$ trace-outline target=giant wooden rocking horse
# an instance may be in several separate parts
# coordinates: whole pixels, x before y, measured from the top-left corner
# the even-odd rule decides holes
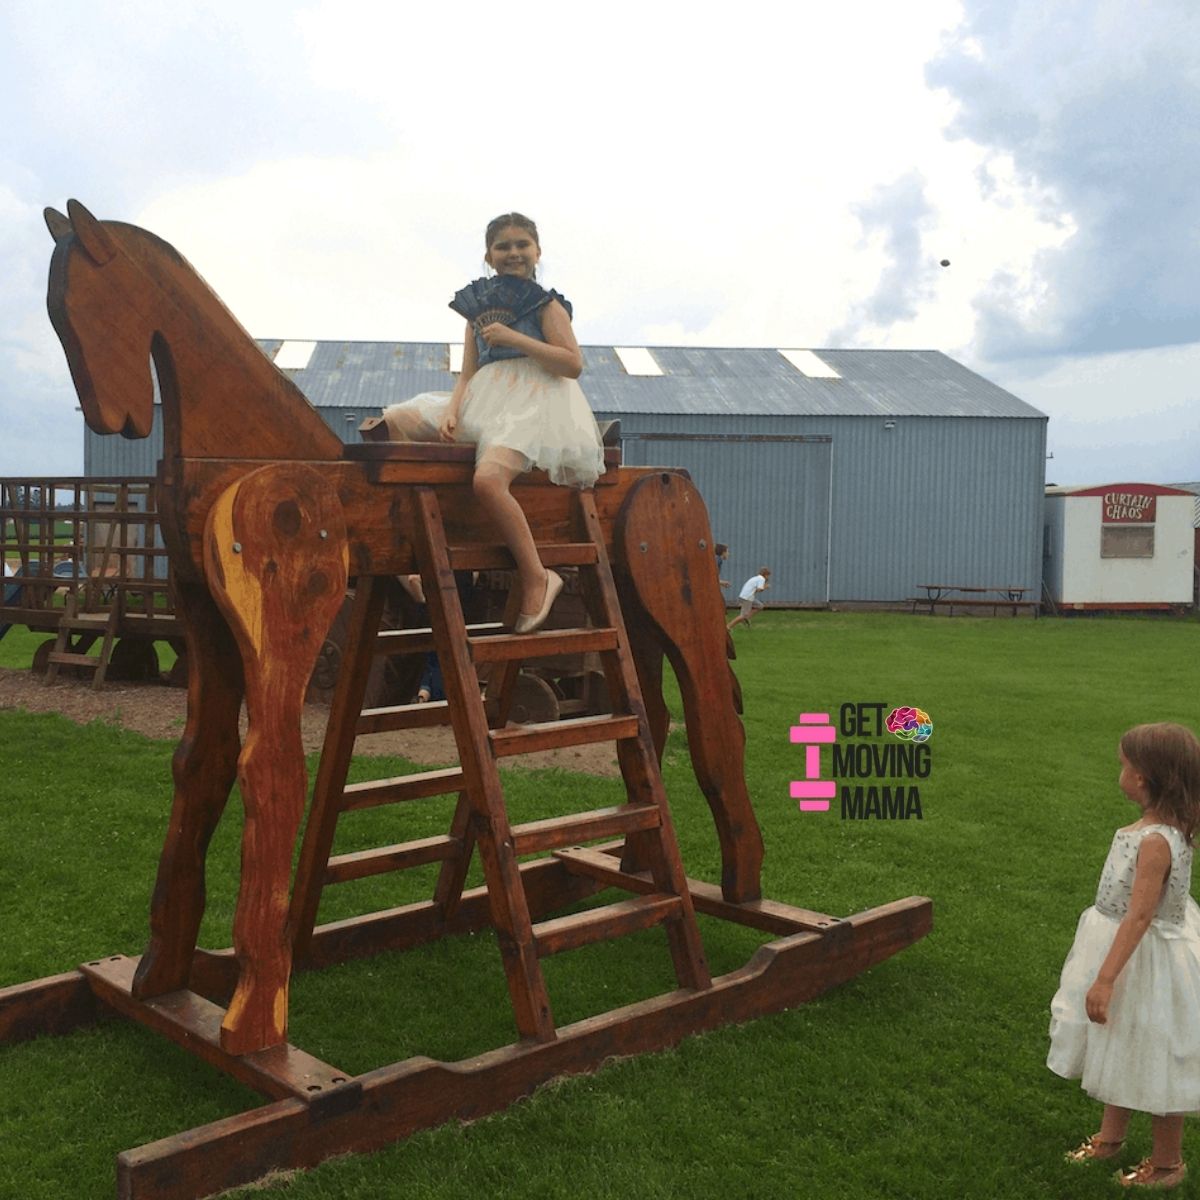
[[[761,837],[743,782],[743,738],[705,507],[684,473],[617,466],[615,451],[594,492],[569,492],[534,474],[516,488],[547,565],[578,565],[591,626],[516,637],[498,626],[465,626],[453,571],[512,565],[471,499],[472,448],[383,444],[344,446],[173,248],[141,228],[96,219],[73,200],[66,216],[46,210],[55,240],[47,302],[91,428],[143,438],[152,426],[154,368],[161,391],[164,447],[160,471],[160,519],[173,564],[191,666],[186,730],[174,759],[175,794],[150,912],[150,942],[139,959],[115,955],[64,975],[0,990],[0,1041],[69,1029],[112,1009],[154,1028],[270,1097],[267,1106],[118,1156],[119,1195],[192,1198],[351,1150],[374,1148],[428,1125],[496,1110],[554,1075],[595,1069],[605,1058],[664,1047],[691,1033],[799,1004],[912,943],[930,928],[931,902],[911,897],[842,920],[760,898]],[[287,1044],[288,990],[292,966],[311,968],[487,927],[495,931],[519,1040],[466,1064],[415,1058],[353,1078]],[[540,957],[657,925],[662,924],[679,987],[661,996],[567,1026],[555,1027]],[[496,764],[505,754],[613,739],[628,796],[624,805],[510,825]],[[668,725],[660,684],[664,652],[680,680],[693,766],[716,823],[723,863],[720,888],[685,877],[658,767]],[[522,660],[589,650],[603,656],[612,714],[539,726],[509,727],[504,714]],[[308,786],[298,725],[305,683],[351,579],[355,610],[294,880],[291,865]],[[230,952],[198,950],[206,849],[236,777],[245,804],[241,882]],[[451,723],[461,766],[346,787],[355,738],[364,732]],[[457,793],[457,808],[448,834],[350,855],[330,856],[337,819],[348,810]],[[441,863],[431,901],[322,926],[315,923],[323,885],[426,863]],[[442,659],[447,702],[360,711],[373,655],[431,649]],[[697,929],[696,910],[774,934],[740,970],[712,979]],[[379,631],[385,590],[393,575],[419,571],[430,603],[431,629]],[[631,898],[559,917],[553,914],[606,887]],[[478,848],[486,886],[463,891],[469,859]],[[493,664],[485,708],[475,668]],[[250,725],[241,745],[237,717],[244,697]]]

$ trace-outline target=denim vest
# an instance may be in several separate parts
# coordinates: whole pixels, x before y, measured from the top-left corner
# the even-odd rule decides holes
[[[571,303],[556,291],[543,289],[530,280],[527,285],[532,304],[524,306],[521,314],[509,323],[509,327],[538,341],[545,341],[541,326],[542,309],[552,300],[559,300],[570,318],[573,311]],[[525,356],[521,349],[505,346],[490,346],[476,329],[475,334],[478,367],[491,362]],[[489,282],[481,279],[459,292],[450,306],[473,322],[477,314],[471,310],[474,306],[468,293]]]

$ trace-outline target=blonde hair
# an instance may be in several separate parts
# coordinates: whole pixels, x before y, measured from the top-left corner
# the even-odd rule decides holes
[[[1190,729],[1178,724],[1164,722],[1139,725],[1126,732],[1120,740],[1120,749],[1131,766],[1144,777],[1152,806],[1171,819],[1181,830],[1190,845],[1200,820],[1200,741]]]

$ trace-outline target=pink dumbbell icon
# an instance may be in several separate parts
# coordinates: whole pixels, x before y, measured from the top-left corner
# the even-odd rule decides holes
[[[829,810],[831,800],[836,794],[836,782],[832,780],[821,780],[820,745],[836,742],[836,733],[828,713],[800,713],[798,723],[790,728],[790,742],[805,744],[805,780],[790,782],[790,796],[797,800],[800,812],[823,812]]]

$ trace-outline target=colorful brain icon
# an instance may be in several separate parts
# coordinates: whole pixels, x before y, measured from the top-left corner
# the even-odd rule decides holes
[[[907,741],[924,742],[931,737],[933,725],[929,714],[917,707],[903,706],[893,709],[886,719],[886,728],[897,737]]]

